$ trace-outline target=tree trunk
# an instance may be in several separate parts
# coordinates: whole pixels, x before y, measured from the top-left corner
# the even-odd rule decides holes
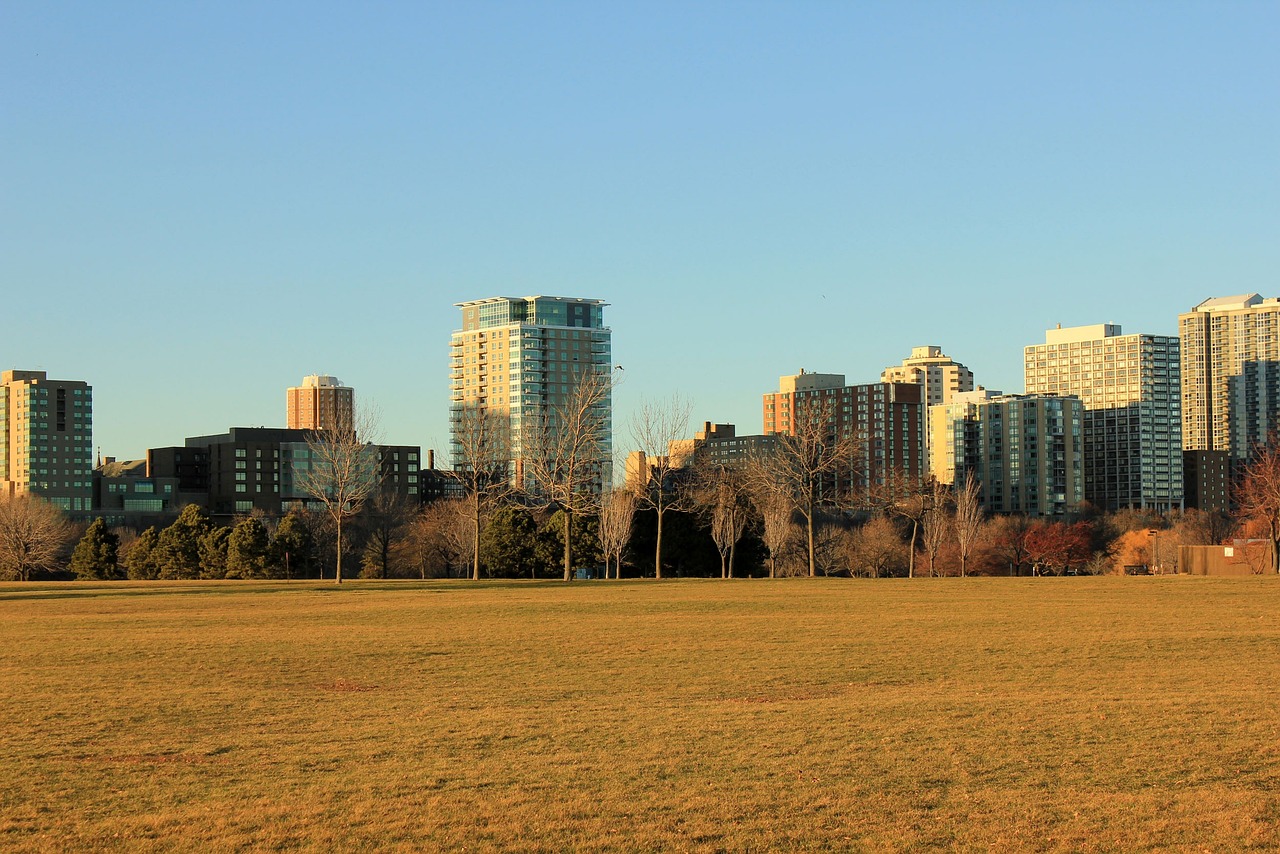
[[[661,561],[662,551],[662,544],[663,522],[664,511],[661,507],[657,507],[657,530],[655,554],[655,579],[662,579],[662,565]]]
[[[473,562],[472,579],[476,581],[480,580],[480,512],[479,503],[477,499],[473,509]]]
[[[735,543],[731,545],[729,550],[728,571],[728,578],[734,578],[734,561],[736,545],[736,540]]]
[[[721,578],[724,579],[728,577],[727,572],[727,554],[721,550],[720,554],[721,568]]]
[[[912,533],[909,556],[909,569],[908,578],[914,578],[914,569],[916,550],[916,546],[919,523],[914,518],[912,521]]]
[[[812,509],[806,518],[807,528],[808,558],[808,563],[809,577],[816,577],[815,548],[814,527],[813,522]]]
[[[336,517],[336,560],[335,583],[342,584],[342,519],[340,514]]]
[[[571,538],[572,512],[567,506],[564,509],[565,522],[564,531],[564,581],[569,582],[572,578]]]

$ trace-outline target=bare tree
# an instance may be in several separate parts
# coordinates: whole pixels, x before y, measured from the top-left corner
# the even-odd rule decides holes
[[[608,562],[611,557],[614,563],[614,579],[620,579],[621,555],[630,540],[637,502],[635,494],[631,490],[615,488],[606,493],[602,498],[599,514],[599,536],[602,550],[606,559],[605,576],[608,577]]]
[[[769,553],[770,569],[769,578],[777,578],[777,562],[786,552],[794,537],[795,529],[793,522],[793,506],[790,500],[773,492],[767,490],[753,495],[753,501],[760,516],[762,529],[761,538]]]
[[[458,499],[435,502],[431,509],[442,550],[449,566],[472,566],[474,559],[473,549],[476,541],[473,528],[474,522],[466,502]]]
[[[773,450],[760,456],[752,467],[752,476],[758,483],[756,491],[765,490],[786,498],[805,521],[808,558],[808,575],[816,576],[815,524],[823,508],[838,507],[841,500],[849,495],[853,478],[853,464],[860,446],[858,437],[838,429],[834,402],[828,398],[815,398],[806,401],[792,413],[793,433],[779,434]]]
[[[970,470],[963,486],[956,490],[956,508],[954,522],[954,531],[959,551],[961,563],[961,578],[967,575],[967,561],[976,543],[983,521],[983,511],[979,501],[981,485]]]
[[[864,574],[877,578],[901,570],[903,543],[900,531],[889,516],[879,515],[870,520],[860,528],[845,532],[842,542],[851,575]]]
[[[932,485],[936,482],[925,483],[903,471],[896,469],[890,472],[881,486],[868,492],[873,504],[879,505],[886,514],[904,520],[910,528],[910,545],[908,553],[908,578],[914,577],[915,557],[921,528],[933,505],[935,497],[940,491]]]
[[[921,519],[921,534],[922,544],[928,557],[928,573],[932,578],[936,573],[936,560],[939,550],[950,534],[951,518],[948,505],[951,493],[949,487],[933,479],[930,488],[930,494],[927,508]]]
[[[388,489],[375,491],[372,500],[368,502],[368,511],[362,527],[368,535],[362,559],[362,567],[365,577],[390,578],[398,543],[406,536],[406,529],[413,519],[414,510],[407,498],[394,491]]]
[[[336,545],[335,583],[342,583],[343,526],[346,521],[359,514],[370,495],[379,487],[380,479],[379,449],[372,442],[373,422],[367,415],[355,416],[351,425],[338,425],[335,429],[315,431],[308,436],[309,463],[307,468],[297,473],[295,482],[301,490],[323,506],[335,527]]]
[[[465,500],[470,511],[475,540],[471,552],[473,556],[472,580],[480,579],[480,541],[484,513],[511,492],[511,461],[512,457],[510,419],[508,413],[485,410],[477,404],[463,404],[452,411],[452,443],[454,470],[466,493]]]
[[[37,497],[29,495],[16,495],[0,498],[0,578],[29,581],[32,572],[54,568],[72,534],[72,528],[66,521],[61,509]]]
[[[1017,514],[1013,515],[996,516],[988,524],[988,537],[994,552],[1008,563],[1011,575],[1020,575],[1022,566],[1030,560],[1030,554],[1028,548],[1027,537],[1034,525],[1026,515]]]
[[[696,465],[693,474],[694,481],[690,496],[710,522],[710,534],[720,556],[722,578],[733,578],[734,550],[745,530],[751,514],[751,507],[747,497],[747,482],[743,472],[739,467],[710,463]]]
[[[655,578],[662,578],[663,523],[666,511],[680,505],[682,496],[675,478],[675,472],[687,462],[672,454],[676,443],[686,438],[692,403],[675,394],[668,400],[659,402],[649,401],[643,403],[633,416],[631,428],[633,444],[643,455],[643,462],[636,487],[638,500],[642,506],[652,508],[656,515]]]
[[[590,365],[577,375],[571,393],[558,404],[544,409],[538,422],[522,435],[521,460],[535,497],[564,511],[563,561],[564,581],[572,580],[571,542],[573,517],[598,507],[605,466],[610,464],[610,405],[613,383],[608,367]]]
[[[1244,527],[1250,527],[1267,537],[1270,542],[1271,572],[1280,572],[1280,441],[1273,435],[1267,444],[1255,448],[1250,460],[1244,469],[1234,493],[1234,502],[1237,517]]]

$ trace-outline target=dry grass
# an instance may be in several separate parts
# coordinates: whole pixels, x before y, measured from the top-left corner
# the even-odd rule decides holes
[[[577,584],[357,583],[342,586],[296,583],[0,585],[0,847],[9,850],[311,849],[716,850],[771,849],[1274,850],[1280,846],[1280,594],[1279,579],[1083,578],[866,581],[836,580]]]

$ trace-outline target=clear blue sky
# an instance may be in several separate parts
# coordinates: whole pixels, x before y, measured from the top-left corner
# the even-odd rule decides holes
[[[0,364],[89,381],[95,388],[95,445],[120,459],[234,425],[283,425],[286,388],[310,373],[334,373],[380,407],[385,441],[443,448],[447,440],[448,342],[462,299],[543,294],[602,298],[626,381],[616,395],[619,448],[634,403],[678,391],[695,401],[694,420],[735,421],[743,433],[760,431],[760,395],[802,367],[868,382],[919,344],[939,344],[991,388],[1022,391],[1021,350],[1055,324],[1120,323],[1126,332],[1176,333],[1176,315],[1211,295],[1280,291],[1280,2],[347,3],[6,2],[0,10],[0,283],[5,303]]]

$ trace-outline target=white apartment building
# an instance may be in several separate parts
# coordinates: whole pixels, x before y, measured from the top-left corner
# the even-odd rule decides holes
[[[1084,408],[1083,452],[1085,500],[1106,511],[1129,507],[1165,510],[1182,506],[1183,480],[1180,347],[1177,337],[1142,334],[1122,334],[1120,325],[1102,324],[1047,330],[1045,343],[1024,348],[1026,393],[1079,396]]]

